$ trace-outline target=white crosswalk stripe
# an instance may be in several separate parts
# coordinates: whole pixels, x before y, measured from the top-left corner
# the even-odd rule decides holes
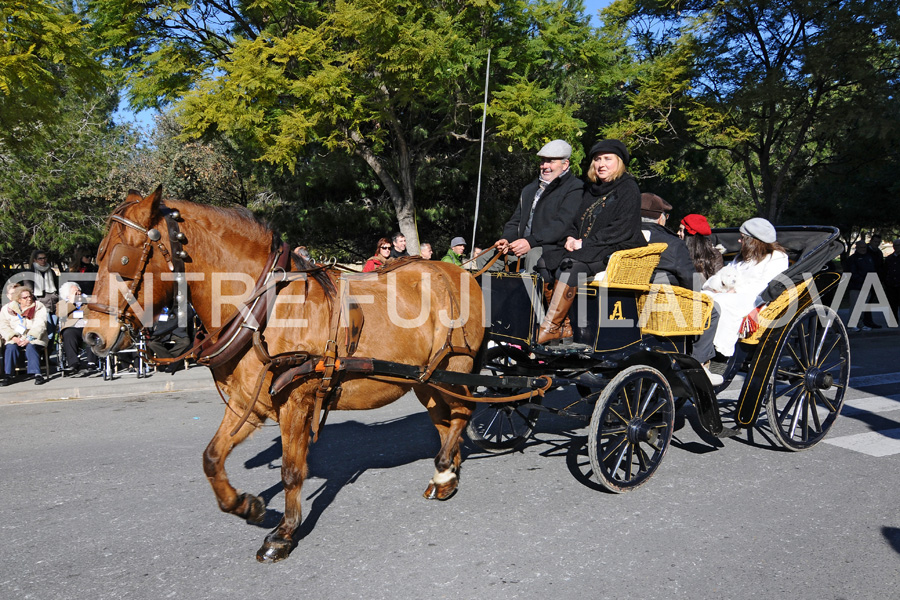
[[[900,428],[872,432],[824,439],[825,443],[859,452],[876,457],[882,457],[900,453]]]

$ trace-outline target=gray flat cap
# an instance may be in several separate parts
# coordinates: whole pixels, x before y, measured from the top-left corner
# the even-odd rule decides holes
[[[569,159],[572,152],[572,147],[566,142],[560,139],[556,139],[546,144],[537,152],[537,156],[546,158]]]
[[[763,218],[753,218],[744,222],[740,227],[740,232],[755,238],[765,243],[774,243],[776,240],[776,231],[773,225],[767,220]]]

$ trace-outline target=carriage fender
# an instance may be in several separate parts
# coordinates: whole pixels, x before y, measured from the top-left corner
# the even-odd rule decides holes
[[[696,409],[700,423],[706,431],[716,436],[726,436],[735,434],[732,430],[726,429],[722,423],[714,390],[700,363],[692,356],[679,353],[646,350],[635,353],[623,362],[622,369],[635,365],[643,365],[650,366],[660,371],[667,380],[675,396],[690,398]]]
[[[775,361],[784,342],[784,336],[788,328],[789,323],[764,331],[756,348],[756,353],[751,356],[750,367],[740,397],[736,413],[736,423],[747,428],[755,423],[769,389],[770,379],[776,366]],[[795,305],[788,304],[775,319],[781,319],[792,309],[794,317],[823,296],[823,294],[834,294],[833,288],[840,282],[840,275],[832,272],[823,272],[812,277],[815,284],[815,298],[808,287],[800,294]]]

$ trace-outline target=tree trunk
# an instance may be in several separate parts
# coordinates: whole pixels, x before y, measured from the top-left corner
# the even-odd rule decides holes
[[[392,200],[400,231],[407,240],[407,250],[411,255],[419,253],[419,242],[415,219],[414,191],[411,182],[411,172],[408,161],[404,162],[405,173],[400,174],[406,184],[403,191],[394,179],[358,132],[351,132],[350,137],[356,144],[355,153],[363,159],[373,171],[387,190]]]

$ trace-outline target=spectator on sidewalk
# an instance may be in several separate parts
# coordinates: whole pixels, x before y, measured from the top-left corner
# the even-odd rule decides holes
[[[392,249],[391,242],[386,238],[380,238],[376,246],[375,254],[367,260],[363,267],[362,272],[371,272],[384,267],[390,257]]]
[[[189,349],[191,345],[191,326],[193,322],[192,310],[188,309],[186,316],[178,313],[176,306],[170,307],[164,307],[162,313],[158,315],[154,324],[149,333],[149,339],[147,343],[147,348],[154,357],[168,359],[177,358]],[[157,367],[158,372],[174,373],[186,367],[184,359]]]
[[[405,237],[402,233],[398,232],[392,236],[392,248],[390,254],[390,258],[398,258],[406,256],[409,256],[406,246],[408,245]]]
[[[898,319],[898,310],[900,310],[900,238],[893,240],[893,253],[888,256],[884,259],[883,276],[883,281],[891,312],[894,319]]]
[[[424,242],[426,243],[420,243],[420,255],[423,259],[427,260],[431,260],[433,256],[433,249],[430,243]]]
[[[77,283],[71,281],[63,284],[60,289],[61,298],[57,305],[56,310],[60,325],[60,333],[62,341],[62,346],[66,361],[66,370],[69,375],[75,375],[81,373],[87,365],[82,364],[80,357],[83,340],[82,333],[86,324],[85,313],[85,304],[81,289]]]
[[[870,273],[877,277],[877,257],[870,250],[865,241],[859,240],[855,246],[855,252],[848,257],[846,266],[851,275],[848,288],[850,302],[851,316],[860,298],[861,292],[866,280]],[[871,311],[865,310],[862,314],[862,325],[851,326],[851,331],[857,332],[872,329],[881,329],[875,322]],[[868,303],[870,293],[863,299],[864,303]]]
[[[454,264],[461,267],[463,262],[463,255],[465,251],[466,244],[464,238],[458,236],[451,239],[450,247],[445,255],[440,261]]]
[[[27,373],[33,376],[36,384],[40,385],[46,382],[40,371],[40,356],[47,344],[47,311],[43,304],[37,302],[30,287],[21,286],[17,300],[9,303],[0,310],[0,333],[5,343],[4,351],[5,377],[0,385],[6,385],[10,382],[17,364],[22,355],[25,355]]]

